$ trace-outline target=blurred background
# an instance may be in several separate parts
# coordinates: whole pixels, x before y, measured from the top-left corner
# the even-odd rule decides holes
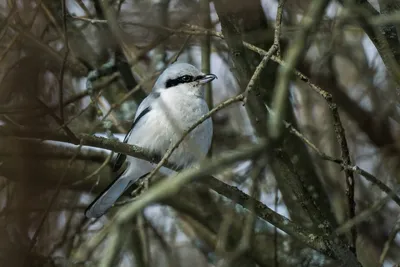
[[[0,266],[317,266],[400,266],[400,199],[397,194],[400,175],[399,125],[400,121],[400,42],[397,31],[400,24],[400,0],[312,1],[308,0],[58,0],[3,0],[0,6]],[[118,229],[110,230],[113,215],[131,201],[129,195],[106,215],[96,221],[85,219],[84,209],[113,179],[111,171],[114,154],[99,141],[87,141],[90,134],[122,141],[131,126],[137,106],[151,90],[156,78],[165,67],[176,61],[191,63],[206,73],[215,73],[218,77],[205,91],[210,109],[240,94],[248,94],[246,102],[238,101],[213,113],[214,133],[210,161],[266,139],[274,144],[263,153],[232,162],[229,166],[212,173],[215,181],[205,177],[183,187],[177,194],[147,206]],[[288,123],[278,131],[279,136],[271,136],[271,109],[277,110],[279,93],[286,90],[280,103],[284,110],[278,117]],[[291,220],[279,222],[279,214]],[[263,59],[258,75],[252,76]],[[268,61],[263,57],[272,48]],[[342,248],[343,254],[337,253],[335,246]],[[249,92],[249,81],[255,82]]]

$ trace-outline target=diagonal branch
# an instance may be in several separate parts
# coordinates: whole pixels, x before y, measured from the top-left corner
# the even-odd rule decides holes
[[[323,19],[324,12],[330,1],[328,0],[322,0],[310,3],[310,7],[307,13],[303,18],[301,22],[300,29],[296,35],[292,45],[288,49],[284,57],[285,65],[281,65],[279,69],[278,80],[275,87],[272,103],[272,108],[274,111],[274,116],[270,115],[268,119],[268,129],[269,135],[273,138],[277,138],[280,136],[282,129],[282,118],[284,118],[285,110],[285,104],[288,97],[289,87],[293,70],[296,66],[301,56],[305,50],[308,36],[310,35],[312,31],[319,23]]]

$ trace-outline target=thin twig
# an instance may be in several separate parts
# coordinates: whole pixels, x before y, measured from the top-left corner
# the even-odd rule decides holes
[[[396,222],[391,231],[389,235],[388,239],[385,243],[379,260],[379,266],[383,266],[386,256],[389,251],[390,247],[397,235],[400,231],[400,218],[398,218],[397,222]]]
[[[87,176],[82,179],[71,184],[71,186],[75,186],[80,184],[96,176],[101,170],[107,166],[112,158],[112,157],[114,153],[112,152],[111,152],[100,166],[95,170]]]
[[[44,108],[45,108],[48,113],[62,128],[65,132],[71,139],[72,142],[77,142],[78,140],[75,134],[70,130],[68,126],[63,126],[63,122],[61,120],[45,103],[35,96],[36,101]]]
[[[210,68],[211,70],[210,58],[211,60],[211,39],[209,34],[205,35],[201,42],[201,70],[205,73],[211,73]],[[210,29],[211,25],[210,10],[210,4],[209,0],[200,0],[200,10],[202,18],[202,26],[207,29]],[[205,86],[205,96],[209,109],[212,109],[213,105],[212,96],[212,84],[208,82]]]
[[[179,57],[187,46],[188,43],[192,36],[190,35],[188,35],[180,48],[176,54],[172,57],[168,63],[168,65],[171,64],[175,63],[178,59]]]
[[[344,165],[351,165],[351,162],[349,150],[346,139],[345,135],[345,131],[340,118],[337,106],[333,101],[329,101],[327,100],[333,116],[334,122],[334,127],[337,139],[341,149],[341,157]],[[354,174],[350,169],[345,169],[346,183],[346,191],[348,208],[349,218],[351,219],[355,217],[355,207],[356,205],[354,197],[355,185]],[[356,256],[356,249],[357,231],[355,227],[351,227],[351,249]]]
[[[258,200],[254,199],[255,207],[254,211],[259,218],[270,223],[283,231],[292,237],[300,241],[316,250],[321,252],[331,257],[335,257],[324,244],[320,236],[301,226],[294,223],[294,222],[271,209]],[[242,206],[250,209],[250,196],[238,189],[238,188],[225,183],[213,177],[207,177],[207,179],[203,179],[198,182],[200,182],[219,194],[228,198]]]
[[[207,74],[211,72],[211,35],[205,35],[201,41],[201,68],[202,72]],[[200,0],[200,10],[201,14],[202,26],[207,29],[211,28],[210,5],[210,0]],[[211,110],[213,107],[212,83],[208,83],[204,85],[205,93],[205,99],[209,109]],[[208,157],[212,157],[212,149],[213,145],[211,144],[210,148],[207,155]]]
[[[278,4],[276,17],[275,24],[274,43],[277,47],[276,55],[279,59],[281,56],[280,41],[282,23],[283,9],[284,4],[286,0],[278,0]]]
[[[288,49],[285,56],[285,60],[286,64],[280,66],[276,85],[274,90],[274,94],[272,102],[272,107],[274,111],[274,116],[270,115],[268,119],[268,133],[273,138],[279,138],[282,129],[281,124],[282,118],[284,118],[285,110],[285,105],[288,95],[291,78],[294,69],[301,55],[305,50],[307,38],[315,26],[319,24],[319,21],[323,18],[324,12],[330,1],[328,0],[321,0],[312,4],[309,9],[302,19],[300,29],[297,33],[292,44]]]
[[[81,9],[85,12],[86,16],[91,16],[91,12],[90,11],[83,2],[82,0],[76,0],[75,2],[78,4]]]
[[[260,198],[260,190],[259,185],[260,179],[265,169],[265,158],[261,158],[256,161],[255,167],[251,170],[252,183],[249,194],[250,198],[248,200],[247,209],[249,210],[249,214],[246,216],[243,228],[242,235],[239,241],[237,246],[233,252],[227,254],[221,262],[221,264],[216,266],[226,267],[230,266],[250,249],[254,238],[254,229],[256,221],[256,215],[255,208],[256,204],[255,200]],[[229,237],[229,225],[227,228],[227,237]],[[234,216],[230,216],[232,220],[233,220]],[[233,207],[232,209],[233,213],[235,210]]]
[[[48,57],[53,62],[61,65],[64,60],[63,56],[60,56],[58,52],[46,44],[45,44],[34,35],[17,25],[13,24],[8,24],[9,28],[19,33],[24,40],[29,42],[40,51],[42,51],[44,56]],[[84,65],[74,58],[71,57],[67,59],[66,66],[75,75],[83,76],[87,75],[88,71]]]
[[[395,187],[397,188],[393,190],[386,196],[379,201],[374,204],[369,208],[359,213],[358,215],[351,219],[347,221],[339,227],[337,228],[335,232],[339,235],[345,233],[350,229],[354,227],[358,224],[366,220],[372,216],[372,214],[378,211],[395,195],[399,193],[399,187]]]
[[[252,76],[245,90],[244,95],[243,104],[244,106],[247,102],[248,95],[253,89],[256,83],[257,82],[262,71],[265,67],[267,63],[272,56],[277,50],[278,47],[276,45],[272,45],[270,49],[268,50],[267,55],[265,55],[257,67]]]
[[[101,258],[101,260],[99,266],[102,267],[106,267],[115,266],[114,262],[115,258],[119,252],[120,245],[122,241],[122,236],[126,236],[122,234],[122,227],[116,227],[115,226],[114,231],[111,231],[108,237],[109,239],[107,244],[107,248]]]
[[[40,233],[46,220],[49,213],[55,203],[56,200],[62,188],[61,186],[64,180],[67,175],[69,168],[71,168],[72,164],[79,154],[79,152],[82,148],[82,144],[80,144],[75,154],[69,161],[67,167],[63,173],[62,174],[56,186],[56,190],[48,204],[48,205],[35,232],[31,240],[29,251],[33,251],[32,250],[36,244]],[[26,256],[25,261],[28,260],[28,256],[27,258]]]
[[[64,77],[66,64],[70,49],[69,48],[67,29],[67,24],[66,19],[67,17],[66,0],[62,0],[62,6],[63,26],[64,44],[65,50],[64,57],[62,63],[60,71],[59,82],[59,105],[60,117],[61,123],[64,123],[64,107],[63,102],[64,94],[63,89],[64,91]]]
[[[121,99],[119,99],[117,103],[113,103],[110,108],[100,121],[98,121],[96,125],[101,125],[101,124],[114,110],[120,106],[132,95],[141,89],[142,85],[152,79],[157,75],[155,74],[152,75],[144,79],[139,83],[134,88],[124,95]]]
[[[355,165],[350,165],[345,163],[342,159],[338,159],[328,155],[318,149],[314,144],[298,131],[294,127],[288,123],[286,123],[286,127],[289,128],[290,132],[299,138],[308,146],[313,150],[324,160],[327,160],[339,164],[343,169],[359,174],[372,183],[380,188],[384,192],[387,194],[390,194],[392,190],[388,186],[382,182],[372,174],[359,167]],[[393,199],[400,207],[400,199],[398,195],[394,195]]]
[[[259,64],[253,74],[245,90],[245,96],[243,102],[244,106],[246,104],[249,92],[252,90],[256,83],[257,82],[262,70],[264,69],[267,63],[274,53],[277,52],[277,56],[280,57],[279,51],[280,51],[279,41],[280,35],[281,24],[281,20],[283,8],[283,4],[284,0],[281,0],[279,3],[277,13],[277,17],[275,29],[274,42],[272,46],[270,48],[267,53]]]
[[[276,227],[274,227],[274,267],[279,267],[278,249],[278,228]],[[278,205],[279,199],[279,194],[278,196],[279,191],[278,186],[275,186],[275,194],[274,207],[274,211],[277,212]]]
[[[315,152],[324,160],[330,161],[340,165],[344,169],[360,175],[362,176],[370,182],[377,186],[384,192],[389,195],[392,191],[387,185],[382,182],[372,174],[359,167],[355,165],[346,164],[342,159],[338,159],[328,155],[321,151],[306,137],[295,128],[289,123],[283,120],[284,125],[290,132],[301,140]],[[393,199],[396,204],[400,206],[400,197],[394,194]],[[274,112],[268,107],[267,105],[268,112]]]
[[[89,95],[100,91],[112,83],[116,81],[120,77],[119,73],[116,73],[105,79],[105,81],[95,85],[92,89],[88,90],[84,90],[80,92],[75,94],[64,101],[63,104],[64,108],[69,105],[76,102]],[[2,107],[0,110],[1,115],[7,114],[22,113],[35,113],[31,116],[43,116],[47,114],[47,108],[44,112],[39,108],[34,108],[27,110],[27,107]],[[53,105],[49,105],[49,109],[55,110],[59,109],[59,102]]]

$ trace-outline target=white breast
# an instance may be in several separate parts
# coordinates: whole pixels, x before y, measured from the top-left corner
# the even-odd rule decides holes
[[[208,106],[203,98],[188,94],[183,94],[174,90],[164,90],[152,105],[151,111],[139,121],[129,139],[129,144],[135,144],[163,156],[169,148],[177,142],[182,136],[184,131],[186,130],[199,120],[202,116],[208,112]],[[205,157],[211,145],[213,128],[211,119],[209,118],[193,130],[184,140],[171,156],[169,161],[179,166],[184,167]]]

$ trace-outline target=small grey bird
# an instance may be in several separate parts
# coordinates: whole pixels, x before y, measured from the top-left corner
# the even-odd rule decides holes
[[[168,67],[158,78],[151,93],[142,101],[138,108],[131,128],[123,141],[144,148],[156,155],[163,156],[169,148],[177,142],[182,136],[184,131],[190,127],[209,111],[208,106],[204,98],[204,90],[201,86],[212,81],[217,77],[213,74],[204,74],[192,65],[184,63],[175,63]],[[114,165],[114,172],[118,171],[126,159],[128,163],[128,167],[103,193],[92,202],[85,212],[87,218],[97,218],[103,215],[117,200],[129,186],[148,173],[154,168],[155,164],[136,158],[119,154]],[[168,161],[180,168],[185,168],[205,157],[209,150],[211,144],[213,132],[212,121],[210,117],[192,131],[172,154]],[[159,171],[165,174],[170,174],[171,170],[162,167]]]

